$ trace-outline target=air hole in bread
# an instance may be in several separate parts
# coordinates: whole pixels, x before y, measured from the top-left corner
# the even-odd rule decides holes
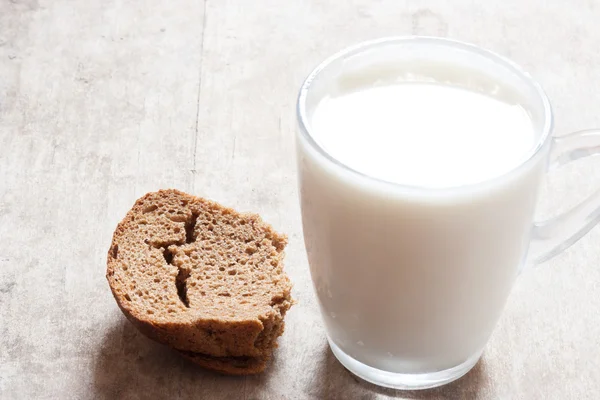
[[[112,247],[111,252],[111,254],[112,258],[117,259],[118,255],[118,245],[116,244]]]
[[[186,222],[188,219],[185,215],[181,214],[178,213],[178,214],[169,215],[169,219],[174,222]]]
[[[199,214],[195,212],[193,212],[190,219],[186,221],[185,227],[186,235],[186,243],[191,243],[195,242],[196,239],[195,232],[194,232],[196,224]]]
[[[180,268],[176,280],[176,284],[178,296],[184,305],[189,309],[189,301],[187,297],[187,280],[190,275],[190,271],[184,268]]]
[[[150,205],[145,208],[144,207],[143,213],[149,213],[154,211],[158,209],[158,206],[155,204],[151,205]]]
[[[163,255],[165,260],[167,264],[171,265],[172,263],[173,257],[173,253],[167,248],[166,247],[163,251]]]

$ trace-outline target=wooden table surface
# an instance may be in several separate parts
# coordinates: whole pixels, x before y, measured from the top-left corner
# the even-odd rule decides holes
[[[599,399],[600,387],[600,228],[595,230],[569,250],[544,265],[522,273],[481,362],[466,377],[446,387],[422,392],[400,392],[378,388],[354,378],[337,362],[327,347],[303,247],[294,162],[295,98],[302,79],[321,59],[354,42],[390,35],[422,34],[445,36],[473,42],[510,57],[530,71],[544,85],[555,108],[556,134],[600,126],[600,5],[592,0],[479,2],[468,0],[399,1],[255,0],[0,0],[0,399],[358,399]],[[169,350],[142,337],[120,314],[105,280],[105,257],[113,229],[136,199],[148,191],[172,187],[207,197],[241,210],[257,212],[290,238],[286,263],[298,303],[291,311],[273,365],[262,376],[226,378],[195,367]],[[551,175],[541,195],[541,215],[559,213],[594,191],[600,182],[600,163],[588,159]]]

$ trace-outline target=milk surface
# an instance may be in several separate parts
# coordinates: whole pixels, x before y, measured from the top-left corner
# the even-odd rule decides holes
[[[439,371],[456,366],[482,351],[501,313],[519,268],[526,257],[538,184],[545,170],[545,160],[540,156],[531,156],[536,142],[536,129],[526,109],[512,96],[498,96],[511,91],[505,88],[484,92],[458,82],[435,82],[435,78],[420,81],[382,83],[377,76],[342,91],[344,75],[311,107],[308,124],[310,134],[318,146],[338,163],[331,162],[300,134],[297,147],[304,235],[313,280],[329,339],[349,356],[369,366],[391,372],[416,373]]]
[[[409,82],[375,86],[368,86],[326,97],[319,103],[310,122],[313,135],[317,141],[331,156],[350,167],[367,175],[392,182],[416,186],[439,188],[474,184],[503,174],[519,163],[534,145],[535,131],[527,111],[520,104],[512,104],[491,96],[454,86],[434,83]]]

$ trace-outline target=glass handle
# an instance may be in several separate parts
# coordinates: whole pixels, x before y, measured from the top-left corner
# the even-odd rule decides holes
[[[545,221],[534,223],[530,251],[530,259],[536,264],[549,260],[575,243],[593,228],[600,220],[600,190],[597,191],[572,209],[558,216]],[[593,155],[600,154],[600,130],[586,130],[553,139],[550,159],[549,170],[557,168],[576,160]]]

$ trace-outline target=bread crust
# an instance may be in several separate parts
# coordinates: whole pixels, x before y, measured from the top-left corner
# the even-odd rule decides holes
[[[183,357],[200,366],[225,375],[247,375],[261,373],[266,369],[270,357],[213,357],[198,353],[184,352],[179,352]]]

